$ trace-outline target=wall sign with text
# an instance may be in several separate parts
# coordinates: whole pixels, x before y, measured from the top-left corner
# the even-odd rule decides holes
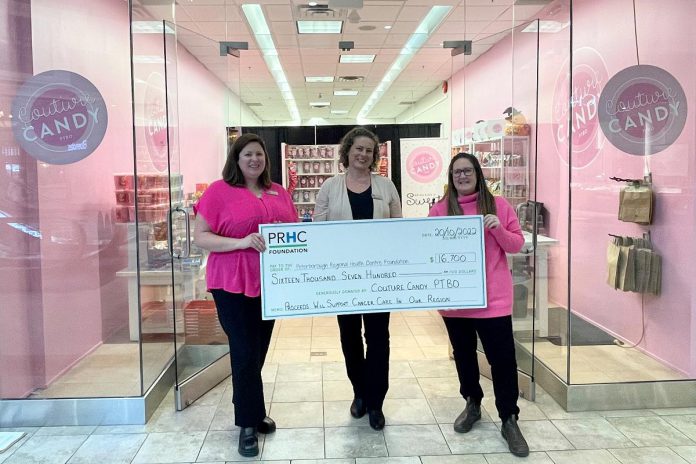
[[[687,103],[684,91],[678,81],[668,72],[661,68],[650,65],[636,65],[624,69],[612,77],[602,91],[599,102],[599,119],[602,130],[607,139],[620,150],[629,154],[643,156],[655,154],[665,149],[675,142],[683,130],[687,116]]]
[[[36,75],[27,80],[18,91],[12,106],[14,136],[23,149],[33,157],[49,164],[69,164],[82,160],[92,153],[100,144],[105,134],[108,124],[107,108],[100,92],[89,80],[78,74],[63,70],[51,70]]]
[[[572,167],[577,168],[583,168],[589,165],[599,154],[601,150],[601,144],[597,141],[599,130],[598,115],[598,105],[600,93],[602,88],[608,80],[608,72],[602,56],[592,47],[581,47],[573,52],[572,95],[569,95],[570,85],[569,60],[565,61],[561,68],[561,72],[557,78],[553,97],[552,120],[553,138],[559,155],[564,162],[569,163],[569,144],[572,143]]]

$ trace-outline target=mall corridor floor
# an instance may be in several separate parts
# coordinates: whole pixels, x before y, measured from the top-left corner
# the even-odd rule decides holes
[[[366,416],[355,420],[349,413],[352,391],[342,362],[335,318],[287,321],[277,324],[263,377],[268,410],[279,426],[275,434],[260,438],[260,455],[252,460],[237,455],[238,430],[234,425],[229,377],[183,412],[174,412],[173,392],[169,394],[146,425],[49,427],[12,429],[26,431],[28,435],[0,456],[0,464],[218,463],[248,461],[281,464],[499,464],[515,462],[559,464],[651,464],[696,463],[696,408],[634,410],[566,413],[547,393],[538,388],[535,403],[521,399],[520,425],[532,452],[526,459],[511,456],[500,434],[490,380],[482,379],[485,393],[483,418],[468,434],[456,434],[451,425],[466,403],[459,396],[455,369],[447,354],[446,336],[435,315],[394,315],[391,326],[392,350],[389,391],[384,407],[387,425],[381,432],[370,429]]]

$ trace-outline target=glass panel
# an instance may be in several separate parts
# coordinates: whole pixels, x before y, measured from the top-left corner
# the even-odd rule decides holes
[[[696,377],[694,315],[694,242],[692,238],[695,224],[694,161],[695,136],[693,119],[686,116],[695,106],[693,68],[696,57],[692,19],[696,14],[696,2],[675,0],[656,3],[648,0],[637,0],[632,3],[613,0],[606,2],[573,2],[573,89],[572,176],[568,187],[571,205],[570,384],[692,379]],[[651,225],[618,220],[620,191],[630,185],[625,182],[613,181],[612,177],[645,180],[654,193],[654,212]],[[619,269],[629,269],[608,285],[607,256],[612,235],[650,239],[653,252],[633,252],[638,258],[619,261]],[[647,262],[644,257],[659,254],[662,263],[661,290],[658,295],[639,287]],[[629,248],[623,248],[621,258],[628,257]]]
[[[490,189],[494,194],[504,196],[521,217],[526,243],[522,252],[508,257],[513,279],[513,329],[517,347],[516,354],[520,371],[532,375],[534,334],[538,331],[539,315],[535,316],[535,304],[546,303],[546,297],[535,301],[536,271],[541,253],[535,258],[534,237],[536,222],[533,203],[528,202],[534,199],[536,154],[533,129],[536,125],[538,71],[537,33],[528,33],[527,24],[516,19],[516,7],[500,9],[500,19],[477,29],[470,22],[461,22],[471,28],[452,35],[458,40],[472,40],[470,55],[456,54],[452,57],[452,104],[451,108],[452,134],[452,153],[469,152],[478,158]],[[470,7],[460,7],[456,12],[465,21]],[[492,88],[496,91],[481,91]]]
[[[165,42],[173,33],[173,29],[167,22],[150,20],[147,11],[134,7],[134,19],[132,27],[135,112],[135,127],[136,179],[123,190],[134,194],[130,211],[134,216],[128,225],[130,234],[137,237],[137,246],[130,251],[128,267],[130,286],[131,313],[140,314],[140,334],[133,325],[131,337],[142,341],[143,377],[143,392],[147,390],[172,359],[174,352],[173,337],[175,324],[173,307],[172,260],[168,246],[169,178],[170,153],[176,151],[176,97],[168,96],[166,60],[172,60],[171,56],[166,56]],[[136,313],[139,302],[140,312]]]
[[[129,13],[127,3],[93,2],[89,9],[47,0],[15,0],[0,8],[0,160],[0,286],[3,298],[0,310],[0,398],[41,398],[139,396],[141,391],[139,344],[129,336],[128,281],[121,274],[136,240],[123,222],[128,209],[125,199],[114,193],[114,173],[133,178],[129,43]]]
[[[525,244],[521,252],[509,257],[513,279],[513,329],[518,348],[517,352],[518,368],[528,374],[533,375],[534,335],[545,329],[548,306],[548,296],[545,277],[541,277],[547,265],[547,244],[538,235],[544,233],[542,206],[534,202],[536,151],[536,137],[538,97],[538,32],[529,29],[533,22],[522,24],[512,29],[509,35],[502,43],[508,42],[511,56],[511,104],[503,110],[502,118],[497,122],[505,128],[501,146],[502,159],[501,188],[502,194],[516,210],[525,238]],[[515,23],[516,7],[512,8],[511,24]],[[542,271],[537,279],[537,269]]]
[[[172,202],[173,213],[172,220],[173,236],[179,239],[175,241],[174,280],[182,284],[174,287],[177,329],[177,385],[229,352],[227,338],[218,321],[216,308],[211,295],[206,292],[205,276],[207,253],[190,241],[194,221],[192,206],[208,185],[219,178],[226,157],[227,143],[226,128],[240,126],[239,97],[239,58],[231,54],[221,55],[220,43],[177,25],[175,42],[173,34],[168,42],[169,70],[177,69],[177,73],[168,72],[168,86],[170,98],[178,94],[179,123],[178,140],[179,149],[172,156],[172,166],[178,164],[180,168],[171,170],[171,188],[184,190],[183,202]],[[205,89],[209,95],[193,94],[189,89]]]
[[[569,29],[569,9],[564,4],[558,3],[539,12],[539,20],[520,26],[519,36],[530,42],[537,42],[537,60],[533,59],[533,52],[516,47],[515,76],[534,71],[534,66],[538,66],[538,84],[536,90],[530,86],[519,86],[516,92],[517,100],[528,99],[528,94],[537,94],[538,112],[531,105],[525,108],[531,126],[530,143],[530,200],[535,201],[520,211],[521,221],[530,231],[537,227],[534,273],[535,312],[534,341],[534,356],[567,382],[568,254],[567,240],[568,166],[567,112],[569,83],[567,78],[569,66],[568,53],[570,40]],[[527,258],[526,266],[530,264],[531,258]]]

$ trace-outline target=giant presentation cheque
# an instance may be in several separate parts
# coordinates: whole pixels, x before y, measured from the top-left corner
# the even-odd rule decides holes
[[[455,216],[412,219],[395,219],[260,225],[260,231],[266,240],[267,250],[261,255],[263,319],[271,319],[291,317],[407,310],[479,308],[487,306],[482,216]]]

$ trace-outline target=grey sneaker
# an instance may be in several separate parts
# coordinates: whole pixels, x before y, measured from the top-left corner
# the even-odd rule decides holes
[[[480,404],[477,404],[474,400],[468,399],[465,409],[462,412],[457,418],[454,423],[454,430],[459,433],[466,433],[470,431],[475,422],[481,419],[481,413]]]
[[[503,438],[507,441],[510,452],[514,455],[520,457],[525,457],[529,455],[529,447],[521,432],[517,423],[517,420],[513,415],[502,423],[501,432]]]

